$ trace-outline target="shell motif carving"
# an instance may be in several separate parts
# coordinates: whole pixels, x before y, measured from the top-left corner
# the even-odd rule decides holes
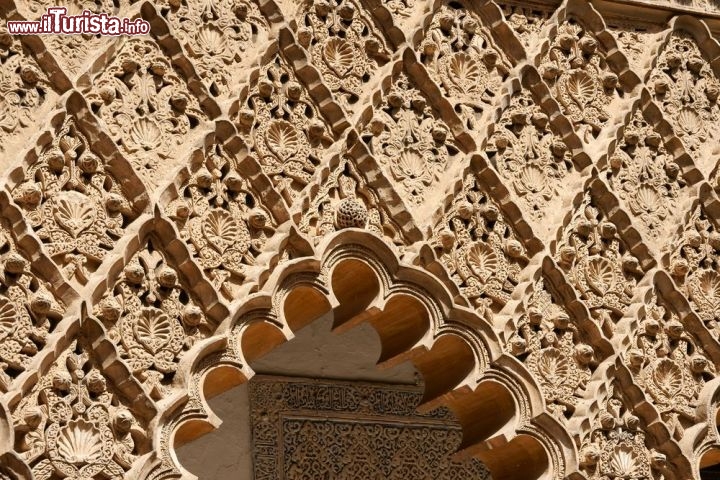
[[[648,436],[639,418],[626,406],[616,385],[608,384],[607,399],[597,401],[599,410],[591,422],[589,430],[583,437],[580,451],[581,469],[589,479],[593,480],[641,478],[651,480],[663,480],[662,472],[667,468],[667,459],[665,455],[647,446]]]
[[[519,358],[540,383],[549,411],[563,421],[569,419],[579,402],[592,372],[592,363],[594,359],[594,349],[588,344],[583,342],[582,335],[574,320],[563,307],[554,302],[552,296],[545,286],[544,279],[535,282],[532,293],[524,303],[524,312],[515,325],[513,321],[509,326],[512,330],[505,345],[511,354]]]
[[[718,143],[717,120],[720,110],[717,102],[720,91],[720,82],[715,76],[710,65],[704,58],[693,38],[689,34],[682,32],[673,32],[664,50],[659,56],[647,83],[654,98],[673,125],[675,133],[682,141],[685,147],[697,163],[702,172],[707,175],[715,164],[707,162]]]
[[[221,98],[226,98],[232,95],[236,78],[245,74],[257,52],[264,48],[268,40],[270,27],[254,0],[212,0],[206,2],[163,0],[161,13],[172,27],[174,34],[180,42],[188,56],[192,59],[200,77],[210,93]]]
[[[172,156],[176,149],[191,137],[198,125],[207,120],[196,98],[190,94],[184,80],[176,74],[169,60],[163,56],[158,46],[151,40],[131,39],[124,43],[109,66],[93,79],[92,87],[87,93],[88,100],[108,127],[112,137],[127,156],[141,179],[150,188],[157,186],[158,176],[163,175],[171,165],[182,160]]]
[[[377,109],[374,117],[364,131],[369,138],[371,151],[392,178],[398,182],[401,196],[414,208],[420,207],[424,201],[441,174],[461,152],[445,123],[427,102],[421,92],[414,88],[406,74],[401,72]]]
[[[108,337],[116,346],[120,356],[153,398],[160,399],[171,391],[173,376],[180,358],[196,341],[209,335],[211,329],[202,310],[184,286],[176,271],[166,263],[163,254],[156,250],[151,239],[143,250],[134,255],[112,287],[94,307],[94,313],[103,323],[108,330]]]
[[[140,423],[120,401],[113,388],[89,359],[88,354],[74,343],[58,359],[45,376],[41,377],[28,395],[22,399],[13,413],[13,422],[21,456],[32,468],[34,478],[44,480],[63,478],[76,480],[94,478],[117,478],[125,476],[137,457],[144,452],[139,450],[136,440],[144,437],[143,431],[146,426]]]
[[[264,249],[268,239],[274,234],[277,223],[271,209],[278,206],[265,206],[250,182],[241,176],[235,156],[228,154],[218,145],[191,168],[191,177],[180,186],[178,198],[166,205],[165,212],[177,225],[183,239],[189,244],[191,252],[217,290],[229,300],[236,298],[240,287],[250,270],[254,268],[256,258]]]
[[[433,229],[433,244],[437,255],[465,296],[471,300],[482,314],[489,315],[498,310],[508,301],[509,295],[517,282],[517,275],[527,262],[525,248],[517,239],[511,228],[503,219],[499,210],[477,184],[475,179],[471,174],[465,178],[463,191],[454,199],[448,211]]]
[[[321,0],[308,3],[297,32],[298,42],[309,51],[312,63],[320,72],[324,82],[347,111],[353,111],[362,93],[363,86],[368,83],[379,67],[387,63],[390,55],[381,33],[374,27],[375,23],[359,4],[352,0]]]
[[[573,170],[571,155],[566,145],[559,136],[554,134],[547,115],[534,102],[528,91],[524,90],[512,97],[510,104],[501,115],[496,128],[485,148],[490,159],[504,179],[510,182],[521,202],[524,212],[540,227],[546,214],[558,206],[562,198],[563,189],[572,176]]]
[[[241,134],[266,174],[289,204],[293,203],[312,178],[325,150],[333,142],[332,134],[304,87],[298,82],[294,73],[279,54],[261,69],[258,80],[251,87],[248,95],[239,102],[236,120]]]
[[[138,215],[120,185],[103,160],[92,151],[85,135],[79,131],[73,118],[68,116],[50,143],[44,147],[37,160],[23,170],[24,180],[12,188],[12,197],[22,209],[28,222],[43,243],[48,254],[59,264],[67,278],[82,284],[86,283],[90,274],[95,271],[116,242],[124,233],[124,227]]]
[[[671,208],[680,198],[685,184],[679,165],[675,162],[673,156],[668,153],[661,137],[644,119],[639,109],[624,132],[623,137],[618,146],[609,156],[609,170],[606,174],[611,186],[639,220],[643,233],[652,239],[658,239],[667,234],[673,226]]]
[[[502,54],[489,40],[490,36],[477,17],[467,9],[461,8],[456,4],[445,4],[435,14],[427,34],[420,47],[422,61],[431,76],[442,88],[449,101],[454,104],[469,129],[477,131],[480,127],[478,122],[481,114],[492,102],[509,70],[509,65],[502,58]]]
[[[568,274],[569,279],[589,308],[598,325],[611,335],[614,327],[612,323],[621,317],[631,300],[635,286],[641,274],[638,260],[627,251],[614,224],[605,220],[602,212],[593,205],[589,192],[564,231],[563,236],[556,249],[555,256],[559,266]]]
[[[541,61],[540,70],[543,77],[550,87],[553,94],[560,103],[564,113],[570,120],[581,138],[588,142],[597,136],[609,118],[609,108],[613,100],[617,99],[619,89],[617,75],[611,71],[605,60],[605,53],[597,40],[573,18],[560,25],[548,52]]]

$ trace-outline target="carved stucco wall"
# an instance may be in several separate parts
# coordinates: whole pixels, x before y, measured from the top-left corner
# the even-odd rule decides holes
[[[719,183],[720,12],[715,1],[595,1],[473,2],[402,0],[219,0],[101,1],[70,6],[147,19],[152,31],[145,37],[9,36],[4,21],[38,18],[50,0],[0,0],[0,263],[0,475],[11,478],[191,478],[178,462],[173,449],[211,430],[218,423],[206,400],[253,377],[252,364],[331,310],[338,332],[367,322],[380,335],[380,364],[388,366],[411,360],[424,380],[423,409],[451,408],[464,434],[457,458],[481,459],[496,478],[699,478],[699,467],[720,462],[717,422],[720,354]]]

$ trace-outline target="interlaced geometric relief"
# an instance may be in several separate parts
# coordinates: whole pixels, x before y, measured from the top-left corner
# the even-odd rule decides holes
[[[286,380],[251,383],[254,444],[237,446],[253,456],[256,477],[293,479],[482,478],[517,480],[700,480],[702,468],[720,466],[720,121],[720,6],[711,0],[532,0],[158,0],[67,0],[68,13],[93,12],[149,21],[149,35],[9,35],[7,21],[37,20],[55,0],[0,0],[0,478],[18,480],[191,480],[173,449],[218,425],[206,399],[252,378],[254,362],[331,310],[337,331],[367,322],[378,332],[382,366],[413,361],[423,388]]]
[[[259,376],[250,385],[250,404],[254,450],[254,479],[262,480],[306,478],[367,479],[389,479],[428,478],[450,480],[470,478],[487,479],[487,470],[479,461],[463,462],[451,461],[447,455],[461,442],[461,432],[448,410],[440,409],[421,416],[414,410],[423,395],[418,387],[403,387],[333,381],[315,381],[299,378],[265,377]]]

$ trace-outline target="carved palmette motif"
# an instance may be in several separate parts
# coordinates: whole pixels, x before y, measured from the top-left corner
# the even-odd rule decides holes
[[[710,221],[701,207],[697,206],[691,215],[684,230],[670,255],[668,268],[670,273],[690,301],[691,305],[715,338],[720,337],[720,326],[718,322],[720,318],[720,264],[719,260],[720,244],[720,234]]]
[[[539,68],[543,77],[550,87],[553,94],[560,104],[564,114],[571,120],[579,136],[587,142],[597,136],[609,118],[609,107],[612,101],[618,97],[618,77],[609,67],[605,59],[606,53],[593,35],[573,18],[559,25],[557,33],[550,45],[549,50],[542,60]]]
[[[511,183],[524,208],[529,217],[537,221],[543,219],[550,209],[559,203],[563,184],[573,168],[570,151],[560,136],[554,133],[547,114],[534,102],[529,92],[524,89],[521,93],[514,95],[508,107],[502,114],[496,125],[495,131],[489,140],[485,150],[501,176]]]
[[[380,32],[374,26],[373,19],[353,0],[321,0],[307,3],[308,9],[303,16],[303,21],[297,32],[298,42],[310,52],[313,65],[321,72],[324,81],[346,109],[352,111],[362,95],[362,87],[368,83],[378,68],[389,61],[390,54]]]
[[[400,73],[376,110],[374,116],[363,132],[373,154],[398,184],[400,195],[414,208],[422,205],[445,169],[453,166],[452,161],[460,157],[460,150],[447,125],[427,102],[422,93],[415,88],[405,73]]]
[[[169,165],[174,165],[180,160],[173,157],[176,148],[185,142],[191,133],[206,117],[200,108],[197,98],[190,94],[184,81],[174,70],[169,60],[163,56],[157,44],[150,40],[132,39],[125,41],[109,66],[93,80],[91,89],[86,95],[93,108],[108,127],[111,135],[129,159],[141,179],[150,187],[156,186],[160,175],[167,171]]]
[[[456,196],[448,211],[433,231],[433,244],[437,255],[465,296],[470,299],[481,313],[488,316],[506,304],[512,291],[517,284],[519,271],[527,264],[526,250],[500,212],[497,206],[478,185],[474,174],[468,174],[465,178],[462,191]]]
[[[535,282],[532,293],[524,303],[524,311],[508,340],[507,347],[512,355],[519,357],[540,383],[549,410],[560,418],[570,417],[590,377],[594,352],[591,346],[583,342],[577,325],[565,308],[554,302],[551,294],[544,285],[544,279]]]
[[[394,243],[401,245],[405,243],[398,229],[393,223],[375,192],[369,187],[363,175],[348,156],[343,156],[340,162],[330,173],[328,177],[319,187],[303,216],[299,226],[301,231],[319,239],[324,236],[336,231],[346,228],[362,228],[388,238]]]
[[[281,56],[278,54],[260,70],[258,78],[245,98],[241,100],[236,118],[241,136],[245,139],[266,174],[285,198],[288,203],[292,202],[310,181],[321,160],[322,154],[333,140],[332,133],[305,89],[297,79],[294,73]]]
[[[67,350],[63,351],[48,371],[18,405],[13,414],[13,420],[16,438],[16,450],[32,468],[34,478],[38,480],[108,478],[123,478],[140,453],[137,440],[142,443],[145,427],[122,401],[119,396],[84,350],[73,342]]]
[[[47,283],[32,274],[28,255],[16,245],[6,221],[1,223],[0,238],[0,391],[6,391],[14,378],[27,369],[31,361],[46,344],[49,335],[59,321],[66,308],[62,302],[54,297]]]
[[[167,215],[174,220],[182,236],[190,246],[191,252],[215,287],[228,299],[234,298],[238,288],[244,281],[248,268],[252,268],[256,257],[263,249],[268,239],[274,234],[276,223],[270,211],[264,207],[253,187],[239,172],[236,158],[223,152],[223,147],[218,145],[192,168],[191,175],[179,190],[179,198],[171,202],[165,209]]]
[[[51,87],[47,78],[31,55],[24,47],[17,36],[13,36],[8,33],[5,22],[0,25],[0,153],[5,153],[6,145],[17,138],[20,131],[34,122],[33,114],[40,105],[44,103]]]
[[[24,169],[24,180],[12,189],[13,200],[23,209],[26,220],[43,243],[47,252],[61,267],[66,278],[84,284],[123,234],[126,225],[137,216],[115,177],[110,173],[104,160],[93,152],[85,135],[79,131],[73,118],[67,117],[50,144],[44,147],[36,161]]]
[[[616,384],[608,382],[606,386],[605,398],[596,400],[597,412],[591,420],[589,432],[584,436],[580,448],[580,468],[590,480],[622,479],[627,478],[654,480],[663,480],[662,473],[667,465],[667,459],[665,455],[647,446],[647,434],[640,419],[626,406],[619,388]]]
[[[422,60],[432,78],[441,85],[448,100],[455,105],[468,128],[472,130],[479,129],[478,118],[485,108],[491,104],[508,72],[508,66],[504,63],[501,53],[489,42],[489,36],[476,16],[466,9],[443,5],[434,17],[425,39],[421,44]]]
[[[673,218],[678,212],[672,210],[681,196],[682,189],[686,185],[680,167],[665,147],[663,139],[645,120],[641,111],[637,109],[630,123],[625,129],[623,137],[608,159],[610,169],[606,174],[610,184],[613,189],[639,220],[643,233],[652,239],[657,239],[666,234],[672,223]]]
[[[179,358],[198,340],[206,337],[210,331],[210,326],[203,311],[173,267],[167,262],[163,253],[155,248],[153,240],[148,240],[146,247],[132,257],[113,286],[95,306],[94,313],[103,323],[108,330],[108,338],[116,345],[120,356],[154,399],[158,399],[169,394]]]
[[[654,290],[651,301],[645,303],[639,326],[631,336],[631,342],[625,354],[625,359],[637,382],[652,399],[663,419],[670,428],[677,440],[682,439],[684,428],[695,423],[698,403],[698,395],[707,382],[715,376],[714,364],[709,360],[700,342],[691,336],[675,312],[659,303],[657,294]]]
[[[687,33],[679,31],[672,33],[664,50],[660,55],[647,83],[656,100],[674,127],[675,133],[679,137],[705,174],[714,166],[708,162],[714,152],[718,139],[718,118],[720,111],[717,100],[720,93],[720,82],[715,76],[709,63],[704,58],[693,38]]]
[[[555,257],[558,264],[568,275],[570,281],[589,308],[600,327],[608,333],[612,332],[612,321],[619,319],[630,304],[634,289],[641,272],[638,259],[627,250],[614,224],[606,219],[604,214],[596,207],[590,193],[587,193],[563,233],[562,239],[557,246]]]
[[[211,94],[224,97],[232,95],[235,86],[234,82],[238,75],[243,74],[249,63],[256,59],[252,52],[267,41],[270,27],[260,11],[254,0],[215,0],[200,2],[184,0],[166,0],[163,15],[173,27],[173,32],[184,47],[189,56],[194,60],[200,76]]]

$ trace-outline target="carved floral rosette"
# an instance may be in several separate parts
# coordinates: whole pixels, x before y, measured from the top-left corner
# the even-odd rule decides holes
[[[119,50],[107,67],[93,78],[87,97],[93,109],[109,128],[109,132],[123,153],[127,155],[135,170],[148,187],[155,187],[161,175],[180,160],[172,156],[176,148],[183,144],[200,123],[207,120],[196,97],[189,92],[184,79],[180,77],[154,41],[131,38],[123,42]]]
[[[587,142],[598,136],[610,117],[610,106],[619,96],[618,92],[622,91],[617,74],[612,71],[606,61],[606,53],[603,46],[593,34],[576,20],[571,18],[558,26],[557,32],[550,45],[549,49],[540,62],[539,69],[543,77],[550,87],[553,95],[560,104],[563,112],[573,124],[579,136]]]
[[[465,178],[462,190],[456,195],[448,211],[433,231],[433,242],[437,256],[461,291],[483,314],[490,315],[506,304],[518,281],[518,274],[527,263],[526,250],[491,198],[481,189],[474,174],[468,173]]]
[[[434,15],[426,36],[420,46],[422,54],[421,59],[432,79],[441,86],[446,97],[459,111],[460,116],[470,130],[479,130],[481,125],[478,121],[481,114],[492,103],[509,71],[509,66],[498,49],[490,41],[489,33],[482,25],[479,18],[471,10],[444,4]]]
[[[716,374],[714,365],[698,340],[688,330],[672,307],[667,306],[656,290],[652,290],[650,299],[646,301],[641,311],[639,324],[630,336],[630,342],[625,353],[625,360],[636,381],[650,397],[676,440],[682,440],[685,428],[695,423],[699,394],[708,381],[712,379]]]
[[[324,152],[333,141],[333,135],[304,86],[299,82],[291,67],[279,52],[259,71],[257,79],[239,102],[236,117],[240,133],[265,173],[290,205],[311,180]]]
[[[297,32],[297,41],[309,51],[312,63],[320,72],[325,83],[346,110],[353,111],[362,94],[362,87],[369,82],[378,68],[389,61],[390,53],[381,34],[376,28],[372,19],[355,0],[320,0],[307,3],[308,9],[304,14],[302,23]]]
[[[253,54],[266,43],[270,34],[270,26],[254,0],[217,0],[206,2],[199,2],[184,0],[165,0],[162,13],[172,27],[174,34],[183,46],[189,57],[193,59],[200,77],[210,93],[215,96],[224,97],[234,96],[234,81],[237,76],[243,74],[250,62],[255,58]]]
[[[459,158],[461,150],[451,133],[449,127],[432,106],[428,104],[426,97],[418,90],[405,72],[400,72],[383,98],[381,105],[376,108],[373,117],[363,131],[363,136],[368,143],[371,153],[398,184],[400,194],[413,210],[417,210],[423,204],[445,170],[454,166],[452,161]]]
[[[149,239],[145,247],[131,258],[114,284],[95,305],[94,313],[108,329],[107,338],[117,347],[120,358],[126,362],[132,372],[155,400],[168,395],[172,390],[173,379],[180,359],[195,342],[209,335],[211,328],[202,309],[174,267],[168,264],[164,254],[155,247],[155,241]]]
[[[500,1],[496,3],[501,7],[503,14],[505,20],[512,29],[526,49],[532,45],[547,23],[552,14],[552,10],[543,5],[534,5],[531,7],[521,4]]]
[[[170,202],[165,209],[166,214],[175,221],[183,238],[189,245],[192,254],[213,284],[229,301],[236,297],[238,289],[244,283],[249,269],[253,268],[256,258],[264,249],[267,242],[274,234],[277,223],[272,213],[264,205],[251,182],[245,179],[238,167],[238,161],[236,157],[227,153],[221,145],[216,145],[212,151],[202,157],[192,168],[189,176],[179,189],[178,198]]]
[[[12,188],[13,199],[23,210],[26,220],[43,243],[48,255],[60,265],[66,278],[84,284],[114,246],[116,241],[124,235],[126,225],[137,216],[131,203],[108,167],[107,162],[92,151],[86,136],[78,129],[75,117],[67,116],[50,143],[43,148],[38,158],[25,168],[23,174],[24,180]]]
[[[587,192],[563,232],[562,238],[555,249],[555,258],[559,265],[566,273],[571,283],[587,306],[600,327],[610,336],[614,328],[613,323],[621,317],[631,302],[634,290],[641,273],[638,259],[628,251],[618,233],[616,225],[605,218],[605,214],[597,207],[591,193]]]
[[[90,478],[121,478],[131,468],[140,451],[145,436],[142,430],[145,426],[132,412],[90,359],[86,351],[74,342],[58,358],[47,373],[42,376],[29,394],[22,399],[15,409],[12,418],[16,436],[16,447],[22,459],[32,467],[34,478],[40,480],[67,478],[74,480]]]
[[[523,313],[514,325],[506,343],[509,352],[520,359],[539,382],[549,411],[563,421],[571,416],[579,402],[592,372],[591,365],[594,355],[593,347],[583,341],[583,336],[575,320],[564,307],[557,303],[541,278],[533,283],[531,295],[523,302]]]
[[[675,132],[706,175],[715,166],[707,161],[716,152],[718,139],[718,126],[717,119],[720,114],[718,99],[720,95],[720,82],[714,73],[710,64],[705,59],[694,39],[690,34],[683,31],[673,31],[653,70],[650,74],[647,84],[655,99],[674,128]]]

